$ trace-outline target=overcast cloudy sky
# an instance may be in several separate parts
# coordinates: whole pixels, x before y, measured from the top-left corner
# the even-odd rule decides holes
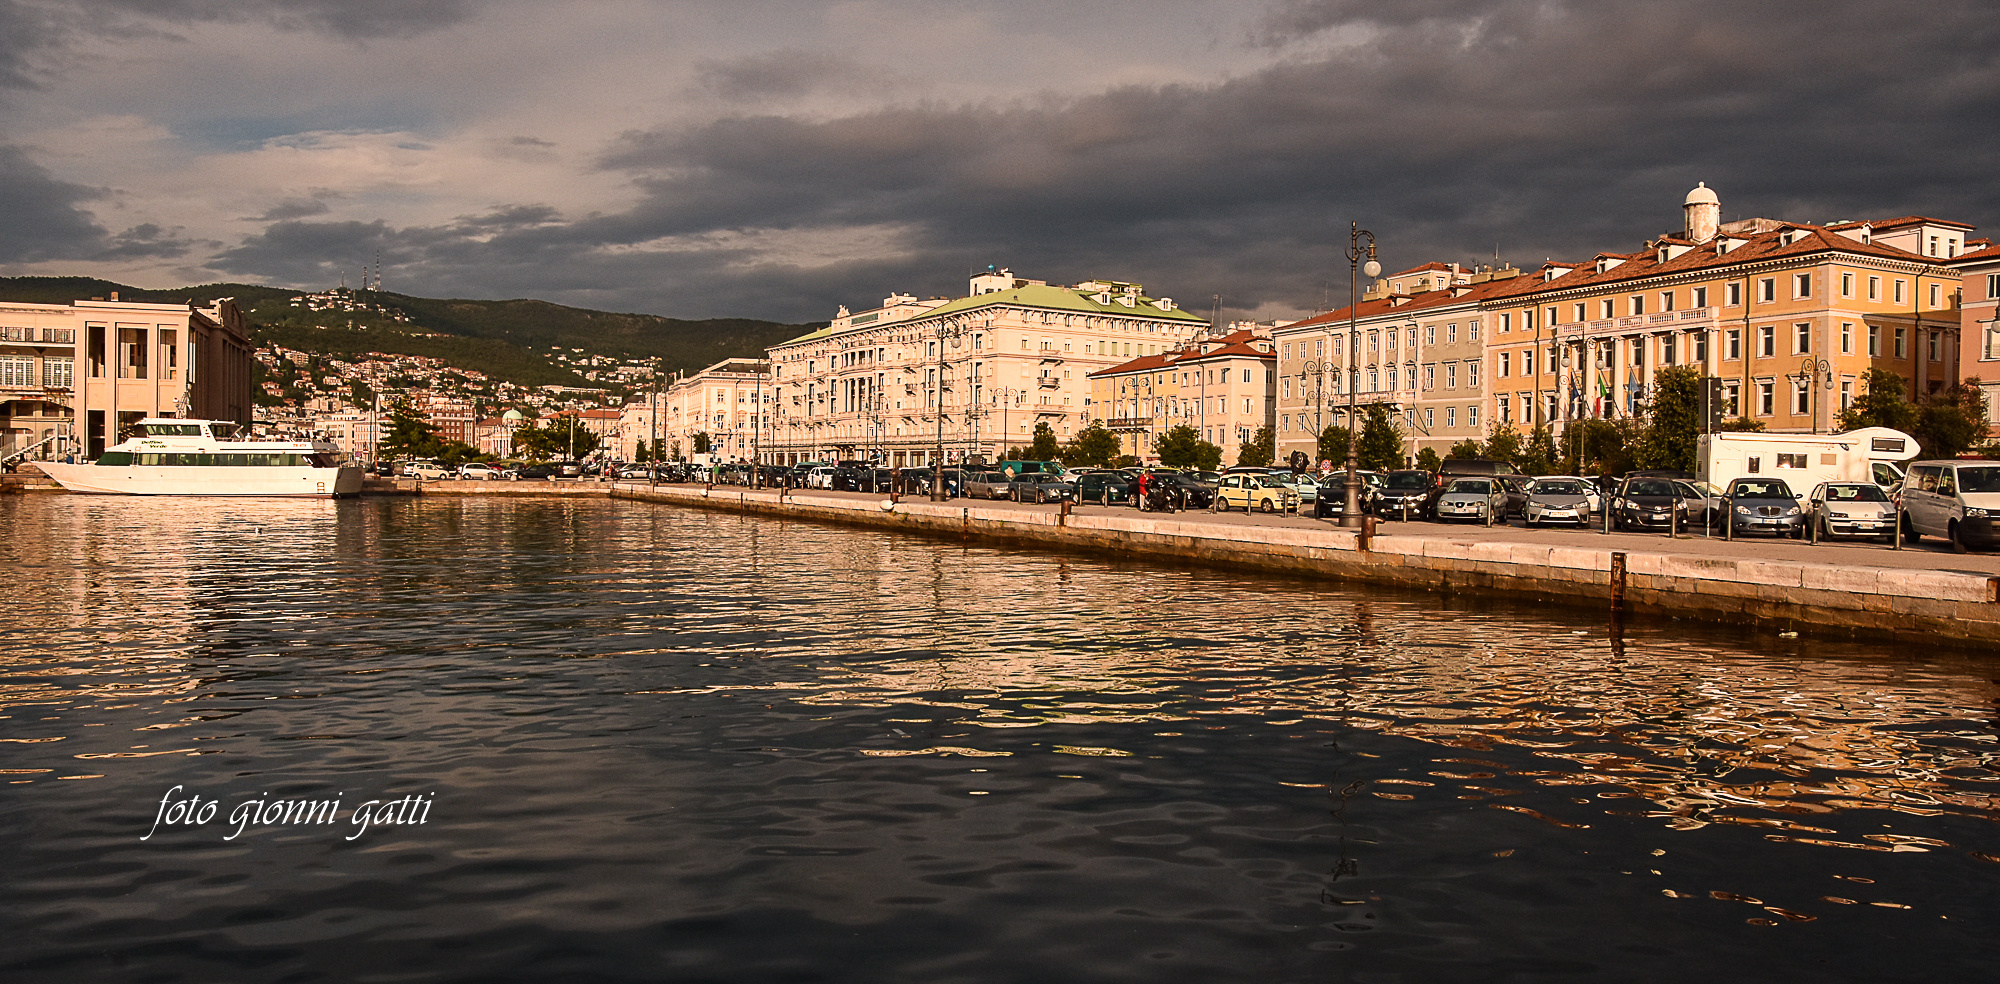
[[[1679,224],[1679,201],[1698,179],[1718,190],[1726,218],[1760,215],[1812,222],[1922,214],[2000,227],[2000,20],[1992,0],[1153,0],[858,0],[564,0],[0,0],[0,273],[90,274],[156,288],[226,279],[325,288],[380,255],[388,288],[431,296],[536,297],[583,306],[671,315],[825,319],[837,305],[871,306],[889,291],[958,295],[968,271],[992,263],[1047,280],[1132,279],[1201,311],[1219,293],[1227,316],[1297,316],[1344,297],[1348,221],[1374,230],[1392,269],[1430,260],[1525,263],[1628,249]]]

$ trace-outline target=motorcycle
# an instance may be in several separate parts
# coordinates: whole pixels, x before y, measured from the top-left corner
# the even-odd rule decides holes
[[[1172,513],[1181,505],[1182,493],[1170,484],[1162,481],[1147,482],[1145,492],[1137,497],[1138,504],[1140,511],[1160,511]]]

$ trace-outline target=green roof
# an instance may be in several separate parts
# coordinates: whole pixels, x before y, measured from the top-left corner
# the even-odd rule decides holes
[[[1029,285],[958,299],[910,320],[926,318],[942,314],[952,314],[994,305],[1009,305],[1121,317],[1143,317],[1192,323],[1206,323],[1207,319],[1182,309],[1164,312],[1150,302],[1154,299],[1140,296],[1134,306],[1129,308],[1119,303],[1100,304],[1090,295],[1070,287]]]

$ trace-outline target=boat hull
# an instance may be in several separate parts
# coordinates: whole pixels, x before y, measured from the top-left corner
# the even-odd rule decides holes
[[[38,462],[37,466],[68,491],[95,494],[148,495],[293,497],[324,498],[359,495],[364,474],[358,466],[346,465],[335,468],[267,466],[210,466],[154,465],[111,466]]]

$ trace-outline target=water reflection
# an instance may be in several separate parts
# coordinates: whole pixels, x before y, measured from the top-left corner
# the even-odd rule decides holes
[[[165,977],[271,979],[328,966],[446,979],[482,969],[531,977],[622,976],[632,967],[725,979],[1073,979],[1447,979],[1497,960],[1518,974],[1778,973],[1829,954],[1877,979],[1977,964],[1996,921],[1981,888],[1995,871],[1994,660],[1737,636],[1723,628],[1640,622],[1616,632],[1588,614],[1003,550],[605,501],[178,503],[47,496],[0,499],[6,538],[0,560],[22,583],[0,633],[0,834],[16,913],[0,968],[89,976],[96,951]],[[261,830],[234,846],[194,836],[139,845],[151,801],[176,782],[220,796],[438,795],[438,825],[357,842]],[[1920,963],[1863,945],[1889,931],[1925,943]],[[1736,937],[1748,927],[1816,933],[1790,944]]]

